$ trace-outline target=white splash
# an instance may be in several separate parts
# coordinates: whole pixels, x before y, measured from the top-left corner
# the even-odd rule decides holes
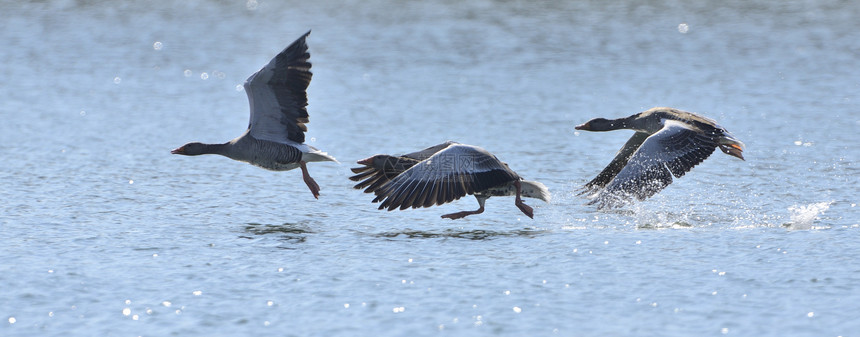
[[[798,206],[796,205],[788,208],[790,215],[790,219],[789,228],[792,229],[801,229],[800,230],[812,228],[813,222],[818,219],[818,216],[829,209],[829,208],[833,201],[823,202],[815,203],[803,206]]]

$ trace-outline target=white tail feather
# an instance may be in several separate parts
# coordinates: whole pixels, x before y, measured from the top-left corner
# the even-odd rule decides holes
[[[532,198],[539,199],[547,203],[549,203],[551,199],[551,195],[546,186],[540,182],[534,181],[522,180],[520,182],[522,190],[522,196]]]

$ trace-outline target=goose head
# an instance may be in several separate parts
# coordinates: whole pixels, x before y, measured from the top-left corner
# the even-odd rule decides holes
[[[188,143],[182,146],[171,151],[171,154],[175,154],[186,155],[191,156],[204,154],[210,152],[206,152],[207,147],[206,144],[201,143],[197,142],[191,142],[193,143]]]
[[[623,123],[618,120],[610,120],[603,118],[595,118],[587,122],[576,126],[575,129],[577,130],[594,131],[605,131],[616,130],[625,127],[624,123]]]

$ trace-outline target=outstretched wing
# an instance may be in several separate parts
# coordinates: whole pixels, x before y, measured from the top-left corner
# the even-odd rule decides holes
[[[307,128],[304,124],[309,122],[306,107],[308,103],[306,91],[312,77],[310,70],[308,47],[305,40],[310,33],[310,30],[278,54],[266,65],[247,79],[244,85],[250,104],[250,112],[249,133],[256,138],[282,143],[292,141],[300,144],[304,142]]]
[[[592,193],[603,188],[627,165],[628,161],[649,135],[643,132],[636,132],[624,145],[617,153],[611,162],[593,179],[584,185],[579,195]]]
[[[353,187],[356,189],[365,189],[364,193],[373,193],[380,187],[398,175],[409,169],[417,163],[426,159],[449,146],[459,144],[451,140],[422,150],[400,156],[377,156],[385,159],[380,161],[382,166],[367,165],[350,169],[356,174],[348,179],[360,182]]]
[[[506,164],[500,161],[493,155],[479,147],[462,144],[453,144],[436,153],[425,160],[413,166],[376,190],[374,202],[382,202],[378,209],[388,208],[388,210],[425,207],[447,203],[469,194],[482,191],[486,189],[520,179],[518,175],[509,169]]]
[[[687,172],[710,156],[718,145],[713,138],[697,130],[690,129],[688,125],[680,122],[672,121],[665,121],[664,128],[647,138],[631,157],[623,168],[589,204],[597,204],[599,208],[619,206],[632,198],[643,200],[659,192],[673,181],[672,176],[680,178]]]

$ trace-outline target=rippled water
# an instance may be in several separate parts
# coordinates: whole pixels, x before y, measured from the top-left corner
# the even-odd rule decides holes
[[[860,37],[860,3],[837,1],[650,1],[633,4],[597,1],[560,2],[506,1],[393,2],[373,0],[282,4],[266,1],[185,1],[176,3],[73,1],[1,4],[0,55],[0,154],[4,160],[0,174],[0,336],[94,335],[129,336],[200,335],[351,335],[663,336],[750,335],[855,336],[859,330],[860,292],[858,164]],[[410,152],[449,139],[479,145],[495,153],[526,178],[544,182],[554,195],[550,205],[531,200],[536,219],[524,218],[509,198],[491,198],[485,213],[452,223],[439,215],[478,207],[470,198],[437,208],[396,212],[376,211],[370,196],[351,189],[349,166],[371,154]],[[576,195],[576,188],[601,170],[631,133],[574,133],[573,126],[594,117],[621,117],[655,106],[671,106],[712,116],[747,144],[745,162],[717,153],[652,199],[617,211],[599,212]],[[336,156],[342,164],[316,163],[309,168],[323,190],[315,201],[296,172],[269,172],[221,157],[174,157],[168,151],[188,141],[223,142],[239,135],[247,122],[247,102],[240,83],[308,28],[314,75],[310,88],[309,143]]]

